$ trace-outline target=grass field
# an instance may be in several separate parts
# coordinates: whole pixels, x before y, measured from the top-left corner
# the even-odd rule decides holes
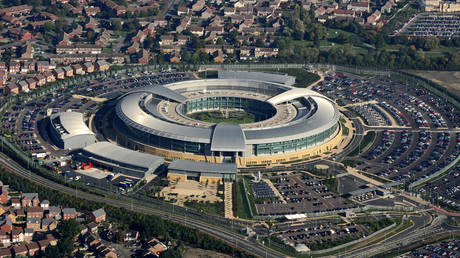
[[[445,88],[451,93],[457,96],[458,97],[460,97],[460,71],[422,71],[410,70],[406,72],[410,73],[432,81],[437,84]]]
[[[224,204],[223,202],[211,203],[192,201],[186,201],[188,202],[184,202],[184,206],[192,208],[198,211],[210,214],[221,216],[224,214]]]
[[[263,69],[263,71],[272,71],[277,73],[286,74],[296,77],[295,84],[293,85],[294,87],[303,88],[307,87],[321,78],[318,74],[306,71],[306,70],[298,68],[287,68],[285,69]]]
[[[357,147],[351,152],[346,156],[354,156],[358,155],[364,151],[367,147],[369,145],[374,141],[375,137],[375,132],[373,131],[369,131],[363,138],[358,147]]]
[[[248,204],[244,196],[243,180],[236,182],[237,186],[236,188],[237,200],[237,215],[239,218],[250,219],[251,219],[251,215],[250,213]]]
[[[251,123],[259,121],[257,117],[253,114],[242,111],[229,111],[228,113],[228,117],[225,117],[225,116],[222,112],[218,111],[206,111],[202,112],[199,112],[191,114],[190,117],[193,119],[211,123],[217,123],[224,122],[235,123],[240,124]]]

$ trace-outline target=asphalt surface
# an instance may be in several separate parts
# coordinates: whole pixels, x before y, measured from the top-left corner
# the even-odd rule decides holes
[[[10,172],[28,179],[36,183],[55,190],[71,195],[75,195],[80,198],[92,201],[103,203],[117,207],[122,207],[131,210],[151,215],[156,215],[184,225],[198,229],[204,232],[217,237],[225,241],[234,247],[239,248],[249,253],[262,257],[283,257],[285,255],[271,249],[266,248],[257,242],[249,240],[235,233],[219,227],[213,224],[208,224],[198,220],[187,218],[187,215],[176,214],[160,210],[154,209],[133,203],[129,198],[125,198],[122,200],[117,200],[105,197],[103,197],[80,191],[77,189],[67,187],[37,175],[25,169],[2,153],[0,153],[0,164]],[[137,202],[139,200],[133,200]]]

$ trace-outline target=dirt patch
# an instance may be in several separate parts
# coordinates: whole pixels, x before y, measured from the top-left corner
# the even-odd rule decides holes
[[[217,196],[218,192],[218,185],[214,184],[207,184],[191,180],[188,181],[180,181],[176,183],[171,183],[171,185],[162,189],[163,190],[159,193],[167,200],[173,199],[177,200],[176,204],[182,206],[184,202],[189,201],[197,201],[199,202],[204,201],[204,202],[208,201],[211,203],[222,202],[223,200],[221,197]],[[219,192],[220,195],[223,195],[223,192]]]
[[[424,78],[432,81],[445,88],[450,92],[457,96],[458,97],[460,97],[460,71],[418,71],[410,70],[408,72]]]
[[[182,258],[231,258],[232,256],[220,253],[213,251],[200,249],[194,248],[187,248],[183,254]]]

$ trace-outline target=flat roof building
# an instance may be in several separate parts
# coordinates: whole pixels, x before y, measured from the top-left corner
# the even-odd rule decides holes
[[[158,168],[164,163],[164,158],[157,156],[135,151],[104,141],[105,142],[98,142],[90,145],[78,151],[76,157],[80,160],[86,162],[92,162],[93,165],[100,168],[106,169],[110,171],[141,179],[150,177],[155,171]]]
[[[96,142],[96,138],[94,133],[89,129],[84,121],[82,113],[74,112],[61,112],[50,116],[50,125],[49,129],[50,135],[53,140],[58,147],[64,149],[76,149],[85,147]]]
[[[181,181],[194,180],[202,182],[206,182],[215,183],[225,181],[233,181],[236,179],[237,167],[236,163],[216,163],[198,162],[186,160],[174,160],[168,167],[168,180],[177,180]]]
[[[254,80],[272,82],[279,83],[291,86],[291,85],[295,84],[295,76],[290,76],[286,74],[269,73],[263,72],[245,71],[218,70],[218,79],[241,79]]]

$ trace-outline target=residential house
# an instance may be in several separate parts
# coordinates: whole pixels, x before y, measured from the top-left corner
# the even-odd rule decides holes
[[[39,74],[34,77],[34,78],[36,81],[37,86],[42,86],[46,84],[46,79],[43,75]]]
[[[28,92],[29,90],[28,85],[26,81],[23,80],[18,82],[19,91],[22,92]]]
[[[90,222],[87,226],[87,229],[92,233],[97,233],[98,229],[98,224],[94,222]]]
[[[139,42],[141,43],[146,39],[147,35],[143,32],[145,31],[139,30],[137,34],[131,39],[131,42]]]
[[[9,73],[16,73],[20,72],[21,64],[18,62],[10,62],[9,67]]]
[[[66,220],[71,219],[75,219],[77,217],[77,213],[75,208],[64,208],[62,211],[63,219]]]
[[[254,56],[257,58],[263,57],[265,58],[275,56],[277,56],[279,51],[278,48],[255,48],[254,51]]]
[[[180,46],[176,46],[172,45],[174,46],[162,46],[160,47],[160,51],[163,53],[176,53],[180,52],[181,48]]]
[[[24,241],[24,233],[22,229],[12,229],[11,234],[11,242],[14,243],[19,243]]]
[[[225,16],[230,16],[235,14],[235,8],[233,7],[225,7],[223,11]]]
[[[185,6],[180,6],[182,7],[178,7],[177,10],[177,15],[180,16],[184,15],[188,15],[190,9],[189,8]]]
[[[38,244],[36,242],[32,242],[27,244],[26,243],[27,250],[28,248],[29,255],[33,257],[34,255],[35,257],[35,253],[36,255],[38,251],[39,253],[40,248]]]
[[[51,243],[47,240],[41,240],[37,242],[40,248],[41,253],[42,252],[45,252],[46,249],[50,244]]]
[[[65,76],[66,77],[72,77],[73,75],[73,70],[70,66],[66,66],[61,68],[64,70]]]
[[[147,244],[148,248],[146,254],[147,257],[149,254],[153,255],[157,257],[163,252],[167,250],[167,247],[161,242],[156,239],[151,239]]]
[[[353,10],[353,11],[361,13],[366,12],[370,12],[370,7],[369,2],[361,1],[363,2],[352,2],[346,6],[348,10]]]
[[[137,241],[139,238],[139,232],[137,231],[131,230],[127,230],[122,233],[122,237],[124,242],[135,241]]]
[[[26,79],[26,83],[28,84],[28,88],[31,90],[35,89],[36,87],[36,81],[34,79],[30,78],[28,79]]]
[[[98,222],[105,221],[106,217],[106,213],[103,207],[92,212],[87,216],[87,220],[94,221],[94,222]]]
[[[86,73],[90,73],[94,72],[94,65],[93,63],[87,62],[88,63],[84,63],[82,66],[84,70]]]
[[[4,15],[0,18],[5,22],[4,24],[8,27],[12,26],[13,27],[21,27],[22,25],[22,23],[20,19],[16,17],[12,16]]]
[[[381,8],[381,13],[391,13],[392,9],[392,8],[394,4],[392,1],[387,1]]]
[[[65,71],[61,68],[56,68],[58,69],[54,69],[52,72],[56,79],[64,79],[65,77]]]
[[[150,53],[146,49],[142,49],[142,53],[138,60],[138,63],[141,64],[147,64],[149,61],[150,57]]]
[[[213,16],[213,12],[212,9],[206,6],[202,12],[201,11],[200,18],[203,19],[208,19],[212,17]]]
[[[27,211],[27,217],[33,217],[42,218],[44,212],[42,207],[28,207],[26,213]]]
[[[23,256],[27,256],[27,251],[28,253],[27,247],[24,245],[16,245],[12,247],[12,253],[13,253],[15,257]]]
[[[84,72],[82,66],[79,64],[73,64],[75,65],[71,65],[71,67],[73,71],[73,72],[75,75],[79,75],[84,74]]]
[[[172,45],[174,41],[174,37],[171,35],[165,35],[161,36],[159,44],[161,45],[159,46],[163,46]]]
[[[100,8],[98,7],[93,6],[89,6],[85,8],[84,11],[87,16],[94,16],[98,14],[100,12]]]
[[[56,78],[53,72],[49,71],[45,72],[44,71],[43,75],[46,79],[46,82],[52,82],[56,81]]]
[[[49,66],[50,65],[48,61],[39,61],[37,62],[36,63],[36,68],[37,72],[42,73],[48,71],[50,71],[51,70]]]
[[[4,89],[4,93],[6,94],[10,94],[15,95],[19,93],[19,88],[17,84],[13,82],[9,82],[11,83],[8,83]],[[22,203],[19,203],[19,207],[21,204]]]
[[[27,217],[26,222],[26,228],[34,229],[34,231],[39,231],[41,227],[41,218],[35,217]]]
[[[1,204],[5,204],[9,201],[9,197],[8,188],[3,185],[1,185],[0,190],[0,202]]]
[[[56,54],[98,54],[102,53],[102,47],[96,45],[88,44],[78,44],[80,45],[60,46],[56,46]]]
[[[8,29],[8,35],[9,37],[18,41],[22,41],[31,40],[33,37],[31,33],[29,31],[23,30],[16,28],[12,28]]]
[[[3,248],[1,249],[0,250],[0,258],[4,258],[11,257],[14,255],[10,252],[12,251],[8,248]]]
[[[139,42],[133,42],[131,46],[127,48],[127,51],[125,51],[129,54],[133,54],[136,53],[140,50],[140,46]]]
[[[29,243],[32,241],[34,233],[35,232],[33,228],[25,228],[24,231],[24,242]]]
[[[9,233],[3,230],[0,230],[0,243],[1,243],[3,247],[7,247],[10,246],[11,243],[11,239],[9,234],[7,234]]]
[[[180,53],[175,52],[172,57],[171,57],[169,61],[172,63],[179,63],[181,59]]]
[[[100,60],[96,62],[95,63],[95,69],[98,71],[104,71],[109,69],[110,68],[109,63],[104,60]]]
[[[203,9],[205,5],[205,1],[201,0],[199,0],[193,4],[191,9],[193,10],[191,11],[197,12]]]
[[[21,202],[19,198],[11,198],[11,206],[15,209],[19,209],[21,206]],[[14,83],[10,83],[9,85],[8,83],[8,87],[10,84],[14,84]],[[16,88],[19,88],[16,85],[15,83]]]
[[[372,25],[376,25],[376,24],[381,17],[381,12],[378,10],[375,11],[375,12],[368,17],[367,18],[367,23],[371,24]]]
[[[57,225],[57,223],[55,219],[51,218],[43,218],[42,221],[41,226],[41,230],[44,231],[51,231],[55,229]]]
[[[203,36],[204,30],[204,28],[200,26],[194,26],[190,27],[190,32],[199,37]]]

